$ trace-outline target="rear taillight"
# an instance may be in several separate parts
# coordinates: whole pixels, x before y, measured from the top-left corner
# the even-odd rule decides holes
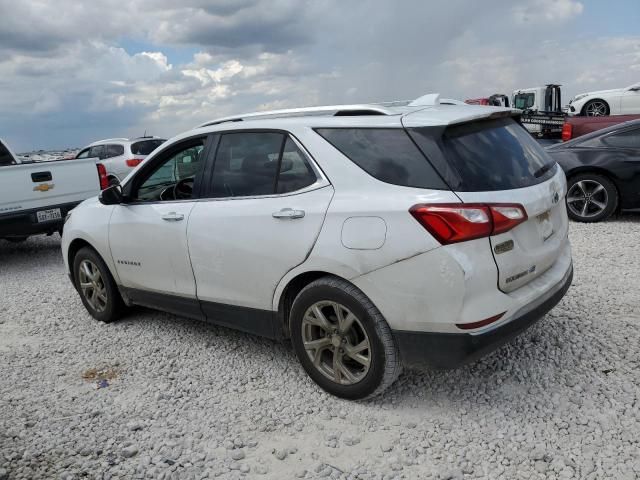
[[[527,220],[527,215],[523,206],[515,204],[418,204],[409,209],[412,216],[443,245],[461,242],[507,232],[519,224]]]
[[[562,141],[567,141],[572,139],[573,134],[572,129],[573,131],[573,127],[572,124],[568,123],[564,123],[562,128],[562,132],[561,135]]]
[[[135,167],[140,164],[143,160],[144,159],[140,159],[135,158],[131,159],[126,160],[126,165],[130,167]]]
[[[106,169],[104,165],[100,163],[96,163],[99,176],[100,185],[100,189],[103,190],[109,187],[109,181],[107,175]]]

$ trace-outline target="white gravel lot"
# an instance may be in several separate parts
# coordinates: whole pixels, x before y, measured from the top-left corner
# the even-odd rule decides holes
[[[289,346],[142,308],[116,324],[102,325],[87,314],[64,272],[58,238],[33,238],[21,245],[0,243],[0,478],[181,478],[247,478],[452,479],[485,478],[527,479],[572,478],[632,480],[640,475],[640,215],[629,214],[598,225],[571,224],[576,279],[567,296],[548,316],[511,344],[475,364],[448,372],[407,373],[382,397],[370,402],[348,402],[326,395],[307,378]],[[111,378],[105,388],[96,389],[96,370]]]

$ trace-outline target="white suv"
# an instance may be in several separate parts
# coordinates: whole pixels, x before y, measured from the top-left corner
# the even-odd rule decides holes
[[[435,95],[401,106],[358,105],[325,107],[254,114],[218,120],[173,138],[147,158],[125,182],[74,209],[64,228],[62,248],[67,270],[87,310],[98,320],[114,321],[128,305],[142,305],[277,339],[290,338],[300,361],[311,378],[331,394],[353,399],[375,395],[390,385],[405,366],[451,368],[485,354],[527,328],[561,300],[571,283],[573,271],[564,198],[566,190],[565,174],[512,117],[512,110],[482,106],[441,105]]]
[[[105,168],[107,179],[109,185],[117,185],[140,163],[154,150],[167,140],[157,137],[149,137],[148,136],[133,139],[119,138],[101,140],[93,143],[84,148],[77,154],[75,158],[97,158]]]

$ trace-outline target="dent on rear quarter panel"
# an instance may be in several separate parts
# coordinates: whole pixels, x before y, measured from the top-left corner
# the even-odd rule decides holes
[[[424,331],[452,331],[452,328],[462,309],[465,272],[458,262],[441,248],[419,254],[357,277],[351,281],[366,294],[381,312],[391,328],[395,330]]]

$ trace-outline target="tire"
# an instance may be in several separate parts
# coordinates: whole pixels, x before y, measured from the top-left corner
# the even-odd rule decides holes
[[[108,181],[108,183],[109,187],[113,186],[120,185],[120,183],[118,179],[114,177],[110,177]]]
[[[84,247],[77,252],[74,258],[73,264],[74,280],[76,288],[86,309],[95,319],[107,323],[119,319],[126,308],[113,278],[108,268],[96,251],[88,247]],[[82,272],[86,265],[93,274],[98,273],[98,275],[91,277],[86,270]],[[87,283],[93,284],[83,289]],[[95,290],[97,295],[92,295]]]
[[[586,103],[583,108],[582,112],[584,116],[606,116],[610,114],[610,108],[607,102],[603,100],[598,99],[594,99]]]
[[[609,217],[616,211],[618,204],[618,193],[616,188],[612,181],[606,177],[602,175],[591,173],[585,173],[569,178],[566,198],[567,212],[570,218],[576,221],[589,223],[602,221]]]
[[[291,336],[295,353],[306,372],[319,386],[332,395],[351,400],[369,398],[379,395],[395,381],[402,371],[398,349],[390,329],[382,315],[369,299],[358,288],[339,278],[327,276],[310,283],[298,295],[293,303],[290,314]],[[315,341],[318,348],[305,348],[305,341]],[[338,309],[344,322],[338,322]],[[336,357],[340,366],[336,368]],[[335,370],[340,372],[336,378]],[[340,331],[338,325],[345,328]]]

